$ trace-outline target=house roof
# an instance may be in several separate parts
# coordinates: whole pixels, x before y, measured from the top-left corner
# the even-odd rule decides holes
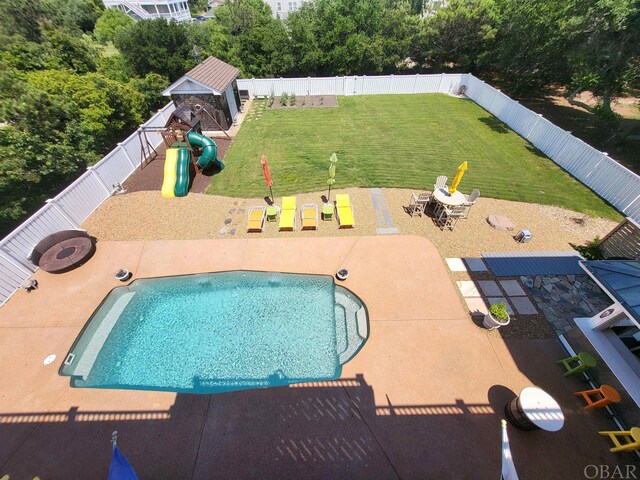
[[[215,57],[211,56],[185,74],[185,76],[209,87],[219,92],[223,92],[229,84],[235,80],[239,74],[239,69],[236,68],[222,61]]]
[[[638,321],[640,321],[640,261],[608,260],[606,261],[588,261],[582,262],[583,267],[606,289],[608,294],[621,304],[624,309]]]
[[[169,96],[182,85],[186,85],[190,82],[205,91],[210,91],[217,95],[221,95],[225,90],[239,75],[240,70],[222,61],[215,57],[210,56],[205,60],[177,80],[163,91],[163,95]]]

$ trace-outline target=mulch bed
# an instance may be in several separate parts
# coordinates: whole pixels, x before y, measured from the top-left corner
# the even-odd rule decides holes
[[[337,107],[338,106],[337,97],[334,95],[308,95],[306,96],[296,96],[296,101],[295,105],[290,105],[290,97],[288,100],[286,106],[281,105],[280,97],[275,97],[273,103],[269,108],[277,109],[308,108]]]
[[[164,177],[164,166],[166,146],[162,143],[158,150],[158,156],[150,162],[145,165],[142,169],[138,168],[124,183],[124,187],[128,192],[147,191],[160,191],[161,189]],[[218,172],[210,169],[202,171],[192,165],[190,170],[191,182],[189,193],[204,193],[210,184],[212,175]],[[231,140],[224,138],[213,138],[218,150],[217,155],[222,161],[224,159],[231,143]]]

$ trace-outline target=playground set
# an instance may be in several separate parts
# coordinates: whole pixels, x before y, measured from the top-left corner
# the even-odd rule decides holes
[[[190,171],[191,165],[202,170],[216,167],[220,170],[224,169],[225,165],[217,156],[217,147],[214,141],[200,133],[200,121],[192,111],[186,106],[180,106],[171,116],[164,127],[143,128],[138,131],[141,136],[141,169],[145,163],[152,160],[159,154],[148,139],[146,133],[152,131],[159,131],[167,148],[165,156],[164,173],[164,178],[161,191],[163,197],[181,197],[187,195],[190,183]],[[201,151],[198,157],[194,152],[196,148]]]

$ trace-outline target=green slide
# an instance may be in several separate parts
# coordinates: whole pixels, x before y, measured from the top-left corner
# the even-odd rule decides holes
[[[204,169],[213,165],[217,165],[222,170],[225,166],[217,157],[217,148],[215,143],[211,139],[200,134],[194,131],[189,131],[187,135],[188,140],[193,145],[199,146],[203,148],[202,154],[197,161],[198,166]]]
[[[174,193],[176,197],[186,196],[188,192],[190,179],[189,168],[191,159],[190,156],[190,150],[187,148],[179,148],[178,155],[176,173],[176,182],[174,188]]]

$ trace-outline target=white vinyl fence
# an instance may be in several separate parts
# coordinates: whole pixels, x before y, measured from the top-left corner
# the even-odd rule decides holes
[[[442,74],[438,75],[363,76],[311,78],[246,79],[237,81],[239,89],[248,91],[251,96],[279,96],[283,93],[302,95],[353,95],[376,94],[445,93],[458,94],[462,85],[465,95],[502,121],[572,175],[628,217],[640,223],[640,177],[614,160],[537,114],[470,74]]]
[[[278,97],[283,93],[300,95],[336,95],[341,96],[375,94],[447,93],[457,93],[460,86],[465,84],[469,74],[448,74],[426,75],[416,75],[360,76],[336,77],[279,78],[275,79],[239,79],[237,82],[239,90],[247,90],[250,96],[259,96],[266,97],[271,95]]]
[[[48,200],[44,206],[0,242],[0,304],[3,304],[37,268],[27,259],[35,245],[45,237],[60,230],[79,228],[80,224],[94,212],[102,202],[114,192],[114,184],[123,182],[139,167],[141,146],[137,130],[96,164],[88,168],[86,172],[53,199]],[[144,124],[145,127],[163,127],[175,108],[170,102]],[[147,136],[154,147],[160,145],[162,138],[159,132],[148,132]]]

